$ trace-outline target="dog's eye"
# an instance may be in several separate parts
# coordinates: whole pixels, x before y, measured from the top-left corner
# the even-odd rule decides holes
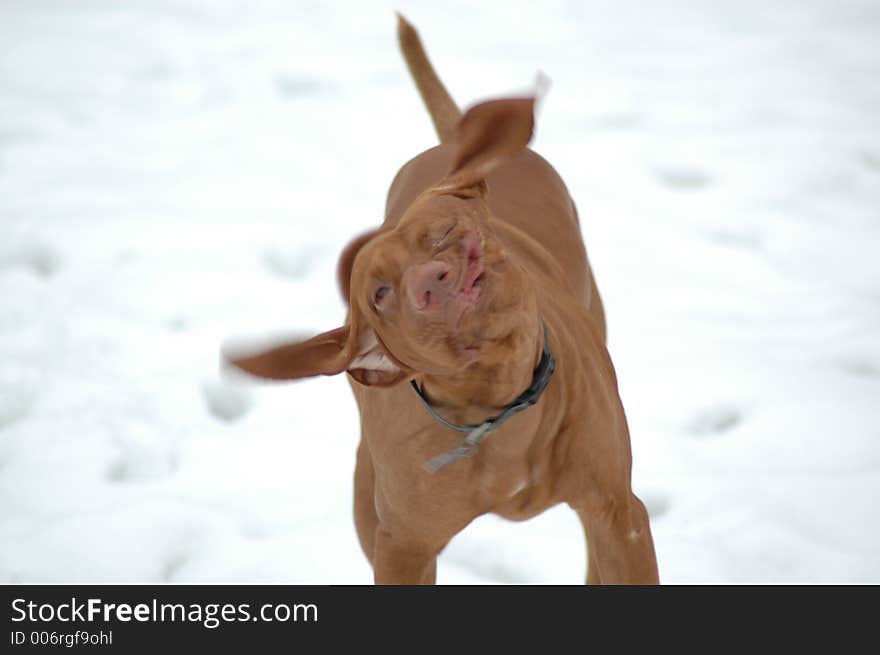
[[[432,243],[432,249],[436,251],[444,249],[450,242],[449,237],[457,224],[453,224],[442,231],[434,235]]]
[[[373,305],[379,306],[382,302],[384,298],[386,298],[390,290],[388,286],[380,286],[375,290],[373,298]]]

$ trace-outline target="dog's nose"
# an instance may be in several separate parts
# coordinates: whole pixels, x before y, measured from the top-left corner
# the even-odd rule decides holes
[[[430,311],[441,307],[448,299],[452,293],[453,281],[453,271],[450,265],[441,261],[433,261],[413,267],[409,272],[408,277],[407,295],[412,306],[419,311]]]

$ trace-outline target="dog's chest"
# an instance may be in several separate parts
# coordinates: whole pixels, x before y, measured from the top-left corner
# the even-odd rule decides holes
[[[524,520],[532,518],[548,508],[547,499],[540,485],[534,485],[523,479],[512,486],[508,485],[506,493],[501,494],[491,511],[496,514],[510,520]]]
[[[479,472],[472,482],[475,486],[487,513],[494,513],[510,520],[525,520],[533,517],[545,510],[552,503],[549,499],[548,486],[542,482],[541,471],[524,467],[512,467],[503,473],[499,472],[494,475],[485,469]]]

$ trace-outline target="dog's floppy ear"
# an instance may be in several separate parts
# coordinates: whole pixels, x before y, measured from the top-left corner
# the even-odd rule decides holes
[[[236,353],[224,348],[223,358],[226,362],[236,368],[257,377],[272,380],[292,380],[323,375],[336,375],[346,370],[360,383],[369,386],[390,386],[406,379],[410,375],[389,358],[370,327],[359,328],[354,320],[348,324],[318,335],[307,340],[289,342],[251,353]]]
[[[446,178],[434,188],[440,191],[452,191],[472,189],[477,192],[485,192],[484,179],[498,165],[520,153],[529,143],[533,135],[535,97],[522,97],[494,100],[481,103],[469,109],[459,121],[456,132],[456,147],[451,168]]]
[[[392,386],[406,379],[410,374],[389,357],[379,342],[373,329],[369,328],[361,331],[358,346],[358,353],[346,368],[348,372],[352,377],[363,385],[385,387]]]

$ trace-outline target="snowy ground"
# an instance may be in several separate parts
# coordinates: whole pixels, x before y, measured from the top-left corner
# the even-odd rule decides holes
[[[420,29],[438,68],[460,103],[526,87],[540,69],[554,80],[539,117],[536,149],[556,165],[574,194],[609,317],[610,343],[632,429],[635,488],[649,505],[663,582],[880,582],[880,5],[875,0],[495,3],[361,3],[134,0],[30,0],[0,4],[0,346],[0,581],[368,583],[372,575],[357,545],[351,517],[351,478],[358,432],[355,404],[342,377],[271,387],[242,386],[218,373],[218,346],[230,335],[329,329],[344,319],[332,276],[337,253],[350,236],[380,221],[387,186],[400,163],[434,143],[433,132],[395,49],[393,8],[400,8]],[[580,528],[570,510],[560,507],[524,524],[484,517],[456,539],[440,559],[439,580],[445,583],[582,582],[586,562]]]

